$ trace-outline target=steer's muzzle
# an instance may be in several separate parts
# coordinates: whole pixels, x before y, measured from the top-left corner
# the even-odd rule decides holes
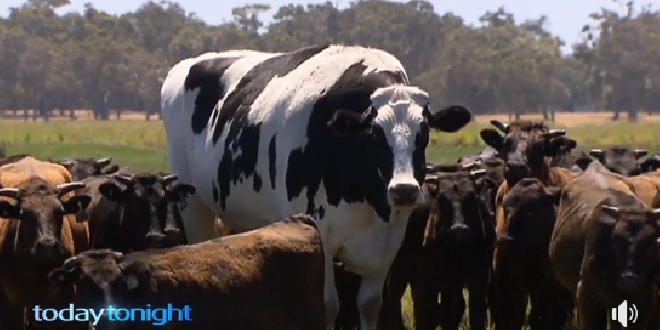
[[[617,280],[617,287],[621,290],[627,293],[634,293],[638,291],[642,286],[641,279],[638,275],[628,271],[621,274]]]
[[[41,259],[46,260],[51,260],[60,258],[64,257],[64,251],[59,241],[55,239],[51,238],[45,238],[39,240],[36,242],[32,251],[33,255]]]
[[[422,202],[420,199],[422,194],[421,193],[419,184],[403,183],[397,183],[389,187],[388,192],[391,202],[396,206],[411,206],[416,204]]]
[[[164,230],[165,240],[165,245],[169,246],[173,246],[178,245],[179,241],[180,234],[180,230],[177,228],[167,228]]]
[[[145,239],[149,248],[160,248],[162,245],[165,239],[165,235],[161,233],[154,232],[150,232],[146,234]]]

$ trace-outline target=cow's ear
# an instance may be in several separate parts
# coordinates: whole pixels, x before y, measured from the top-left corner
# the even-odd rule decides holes
[[[99,185],[99,192],[106,198],[111,201],[119,202],[121,199],[123,191],[122,190],[118,185],[112,182],[106,182]]]
[[[604,151],[601,149],[593,149],[588,152],[589,156],[596,158],[600,160],[604,154]]]
[[[549,140],[549,144],[547,144],[548,148],[545,151],[545,156],[553,156],[559,154],[560,150],[565,152],[573,149],[577,146],[577,142],[575,140],[561,136]]]
[[[196,189],[195,185],[183,183],[179,183],[174,186],[173,190],[176,194],[178,196],[181,198],[186,198],[190,196],[188,195],[192,195],[196,194]]]
[[[119,171],[119,166],[115,164],[105,168],[102,170],[102,174],[107,174],[105,175],[113,174]]]
[[[586,170],[589,165],[593,160],[591,157],[585,156],[584,157],[580,157],[575,160],[575,164],[581,169],[584,171],[585,170]]]
[[[431,111],[430,107],[428,106],[424,108],[423,114],[427,119],[430,127],[444,132],[453,133],[459,131],[470,122],[472,118],[471,113],[466,107],[459,105],[453,105],[436,112]]]
[[[648,153],[648,151],[643,149],[635,149],[634,152],[635,158],[638,159],[647,155]]]
[[[504,145],[504,138],[497,130],[490,128],[485,128],[480,131],[480,136],[484,143],[493,148],[497,150],[501,150]]]
[[[550,198],[550,199],[555,206],[558,206],[560,202],[561,192],[561,187],[544,187],[544,190],[546,197]]]
[[[63,206],[64,214],[74,214],[84,210],[88,207],[92,200],[92,196],[80,194],[82,195],[75,195],[70,198],[66,201],[62,203]]]
[[[19,219],[21,216],[21,209],[20,205],[14,205],[6,201],[0,201],[0,218],[11,219]]]
[[[49,280],[59,285],[68,285],[72,284],[76,282],[78,278],[78,267],[71,269],[57,268],[49,272],[48,277]]]
[[[660,158],[656,157],[652,157],[647,159],[640,163],[640,167],[643,173],[653,172],[660,168]]]
[[[63,160],[65,161],[60,161],[59,164],[60,165],[64,167],[68,170],[70,171],[73,166],[74,166],[75,162],[71,160]]]
[[[333,116],[331,120],[327,122],[328,127],[336,134],[340,136],[347,137],[371,133],[372,118],[370,116],[345,110],[338,110]]]

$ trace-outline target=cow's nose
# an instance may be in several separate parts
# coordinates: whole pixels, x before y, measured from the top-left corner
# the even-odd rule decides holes
[[[636,291],[636,290],[639,286],[639,276],[633,273],[628,271],[623,273],[619,276],[617,283],[620,289],[628,293],[631,293]]]
[[[420,189],[419,185],[415,184],[403,183],[399,183],[390,187],[388,191],[393,202],[397,206],[406,206],[411,205],[416,203],[420,194]]]
[[[42,239],[35,242],[34,253],[35,255],[46,258],[54,257],[60,255],[62,251],[61,246],[59,241],[54,239]]]
[[[148,246],[152,248],[157,248],[161,247],[162,242],[165,240],[165,235],[161,233],[151,232],[145,236],[145,238]]]
[[[466,224],[460,223],[455,223],[457,224],[453,224],[450,228],[450,230],[455,231],[465,231],[469,229],[469,228]]]

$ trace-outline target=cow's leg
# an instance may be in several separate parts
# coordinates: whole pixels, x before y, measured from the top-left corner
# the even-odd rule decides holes
[[[577,312],[578,326],[580,330],[598,330],[607,329],[608,322],[607,319],[607,311],[596,304],[594,304],[595,301],[581,281],[577,284]]]
[[[333,255],[331,250],[325,245],[323,246],[325,257],[325,270],[324,293],[324,298],[326,313],[325,315],[326,319],[327,329],[332,330],[339,310],[339,303],[338,294],[335,282],[334,270]]]
[[[367,276],[362,276],[360,288],[357,299],[358,306],[360,313],[360,318],[361,330],[376,330],[379,313],[382,303],[382,292],[387,275],[387,271],[382,274],[378,274]]]
[[[469,315],[470,329],[475,330],[486,330],[487,314],[487,296],[490,262],[488,262],[482,267],[477,266],[482,269],[476,269],[476,270],[469,280],[468,287],[469,293],[469,297],[468,301],[469,305]]]

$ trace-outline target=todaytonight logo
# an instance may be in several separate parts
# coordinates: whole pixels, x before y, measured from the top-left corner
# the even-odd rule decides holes
[[[83,308],[76,308],[74,304],[69,304],[68,308],[61,309],[47,308],[43,308],[39,305],[34,306],[32,309],[36,321],[43,321],[50,322],[54,321],[77,322],[91,322],[95,327],[102,318],[111,322],[149,322],[155,326],[162,326],[171,321],[191,321],[190,313],[191,309],[189,305],[185,305],[181,308],[174,308],[172,304],[167,304],[167,307],[159,308],[152,308],[150,304],[145,305],[145,308],[116,308],[111,305],[106,308],[97,309]]]

